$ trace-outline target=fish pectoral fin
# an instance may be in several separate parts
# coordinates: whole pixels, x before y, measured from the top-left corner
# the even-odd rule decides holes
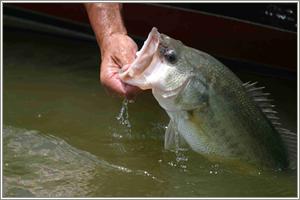
[[[174,131],[178,131],[176,130],[174,130],[174,126],[172,121],[170,121],[168,125],[165,133],[164,148],[169,150],[174,149],[175,145],[175,138],[174,140],[175,136]]]
[[[179,133],[177,128],[176,123],[171,120],[170,121],[168,125],[167,129],[165,133],[165,137],[164,144],[165,149],[170,150],[179,150],[179,149],[187,146],[187,144],[185,140]]]

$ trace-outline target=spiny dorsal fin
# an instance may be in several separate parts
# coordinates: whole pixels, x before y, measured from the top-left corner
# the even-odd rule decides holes
[[[271,94],[269,93],[264,93],[263,91],[264,87],[255,87],[257,83],[258,82],[248,82],[243,84],[244,87],[249,95],[260,108],[265,115],[271,122],[276,130],[278,131],[281,136],[282,139],[286,145],[289,157],[290,165],[291,168],[295,168],[297,165],[297,134],[294,133],[286,129],[281,127],[281,123],[279,121],[279,117],[275,114],[279,113],[275,110],[274,109],[275,105],[271,104],[272,100],[267,97]]]
[[[269,93],[262,92],[265,87],[255,87],[257,83],[258,82],[252,82],[254,83],[248,82],[243,84],[247,92],[252,98],[254,101],[260,108],[265,115],[272,123],[275,128],[282,128],[278,126],[280,126],[279,118],[280,117],[276,116],[277,112],[278,111],[274,110],[275,105],[271,104],[270,102],[274,101],[273,100],[267,97],[271,94]]]

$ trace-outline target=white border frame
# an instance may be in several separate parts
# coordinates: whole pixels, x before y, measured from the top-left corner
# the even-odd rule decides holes
[[[248,0],[244,1],[230,1],[224,0],[210,1],[204,0],[206,1],[192,0],[184,1],[180,0],[166,1],[167,0],[162,1],[158,0],[143,1],[137,0],[136,1],[132,0],[124,1],[126,0],[106,1],[95,1],[87,0],[89,1],[75,0],[65,0],[61,1],[57,0],[34,1],[30,0],[16,1],[10,0],[1,1],[1,59],[0,57],[1,63],[1,72],[0,70],[1,78],[1,105],[0,112],[1,112],[0,116],[1,122],[0,126],[1,136],[1,195],[0,199],[62,199],[299,199],[299,1],[264,1],[255,0],[249,1]],[[173,3],[171,2],[178,3],[297,3],[297,18],[298,22],[297,27],[297,68],[298,66],[297,73],[297,136],[298,134],[297,140],[298,144],[297,155],[298,160],[297,161],[297,197],[291,198],[283,198],[285,197],[277,198],[247,198],[239,197],[225,198],[227,197],[221,198],[217,198],[209,197],[205,198],[197,197],[182,197],[178,198],[170,197],[152,197],[148,198],[130,197],[121,197],[103,198],[99,197],[83,198],[50,198],[37,198],[39,197],[25,198],[3,197],[3,145],[2,147],[3,141],[2,133],[3,123],[3,3],[92,3],[94,2],[103,2],[110,3],[108,2],[131,3]]]

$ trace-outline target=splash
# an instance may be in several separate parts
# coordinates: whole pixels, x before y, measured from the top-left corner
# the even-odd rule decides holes
[[[177,131],[175,131],[175,148],[176,162],[179,167],[185,172],[187,171],[187,167],[188,157],[187,158],[186,151],[189,149],[184,148],[182,144],[181,144],[182,142],[180,138],[179,132]]]
[[[175,146],[176,144],[175,150],[173,150],[171,151],[175,153],[175,160],[169,161],[168,164],[169,165],[172,167],[176,167],[180,169],[184,172],[187,172],[188,170],[188,160],[189,160],[187,155],[188,149],[184,148],[180,146],[179,145],[179,141],[176,141],[177,139],[175,138]]]
[[[128,108],[128,104],[133,102],[129,101],[131,100],[125,99],[124,99],[122,103],[121,109],[119,114],[116,118],[122,126],[125,126],[131,133],[131,124],[129,120]]]

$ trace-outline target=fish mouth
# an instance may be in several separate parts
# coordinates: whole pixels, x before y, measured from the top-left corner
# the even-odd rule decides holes
[[[169,36],[162,34],[158,32],[157,28],[154,27],[150,32],[141,49],[136,54],[136,58],[129,66],[125,71],[120,70],[119,75],[120,80],[127,84],[131,85],[136,86],[143,90],[151,89],[159,92],[164,94],[164,98],[174,97],[184,86],[186,81],[186,77],[179,73],[171,67],[165,62],[163,57],[164,53],[167,49],[170,38]],[[169,79],[165,77],[171,72],[169,71],[173,71],[172,74],[176,74],[176,80],[180,79],[184,83],[179,85],[174,82],[174,84],[166,84],[165,81]]]
[[[143,73],[151,64],[153,60],[154,56],[157,51],[158,47],[159,47],[161,34],[158,32],[157,28],[153,27],[142,47],[136,54],[136,58],[126,71],[120,71],[119,76],[122,81],[126,82],[130,82],[131,79],[135,79],[143,74]]]

